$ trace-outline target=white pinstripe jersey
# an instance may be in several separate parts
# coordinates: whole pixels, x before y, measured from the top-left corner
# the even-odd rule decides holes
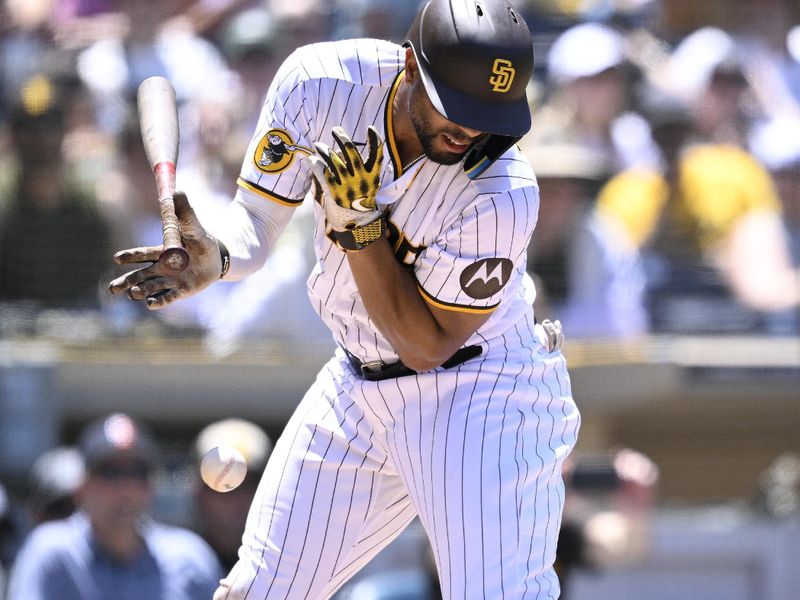
[[[516,147],[511,149],[474,180],[467,177],[461,164],[446,166],[424,159],[403,171],[393,134],[391,104],[401,80],[405,52],[403,47],[384,41],[363,39],[314,44],[297,49],[283,64],[270,87],[238,181],[239,185],[268,199],[295,206],[311,195],[312,177],[307,158],[317,140],[336,148],[330,129],[339,124],[357,144],[365,142],[368,125],[374,125],[385,139],[381,189],[377,202],[386,206],[391,242],[399,259],[412,270],[424,299],[433,305],[450,310],[493,314],[466,343],[474,345],[503,334],[530,311],[534,295],[533,283],[526,273],[526,250],[535,225],[539,203],[538,188],[531,166]],[[327,235],[324,212],[316,203],[315,248],[318,262],[308,279],[309,298],[337,341],[362,360],[398,360],[395,351],[370,320],[359,295],[344,254]]]

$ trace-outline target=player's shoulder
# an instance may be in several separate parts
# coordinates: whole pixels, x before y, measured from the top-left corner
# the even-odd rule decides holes
[[[521,193],[530,193],[538,195],[538,185],[532,166],[522,151],[515,145],[500,156],[497,160],[478,176],[471,180],[473,188],[478,195],[495,195],[499,194],[514,195]]]
[[[404,62],[404,51],[402,47],[389,41],[366,38],[321,42],[307,45],[297,48],[286,61],[296,64],[308,79],[326,78],[343,80],[355,84],[385,86],[391,85],[397,73],[402,69]]]

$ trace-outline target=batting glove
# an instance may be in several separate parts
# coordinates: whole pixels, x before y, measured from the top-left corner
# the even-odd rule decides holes
[[[310,157],[313,174],[323,190],[323,205],[327,220],[339,245],[345,249],[353,251],[362,249],[383,236],[385,232],[385,224],[382,213],[377,205],[376,198],[380,185],[380,175],[383,162],[383,143],[376,129],[370,125],[368,129],[368,157],[364,160],[353,142],[341,127],[333,127],[332,134],[341,152],[334,151],[323,143],[314,143],[316,153]]]
[[[189,265],[184,271],[176,275],[165,272],[158,259],[164,246],[141,247],[119,251],[114,256],[115,262],[120,265],[147,263],[151,264],[125,274],[113,280],[109,285],[109,291],[113,294],[126,293],[131,300],[145,300],[148,309],[161,309],[177,300],[197,293],[219,279],[228,268],[227,250],[205,230],[197,218],[184,193],[176,192],[174,196],[175,210],[180,222],[182,242],[190,256]]]
[[[565,338],[560,320],[551,321],[548,318],[540,323],[545,334],[545,338],[547,343],[548,352],[552,353],[561,350],[565,340]]]

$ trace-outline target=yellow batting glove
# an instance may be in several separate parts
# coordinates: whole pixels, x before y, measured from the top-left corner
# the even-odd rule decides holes
[[[370,125],[368,129],[368,158],[364,160],[355,145],[341,127],[333,127],[332,134],[341,152],[334,151],[323,143],[315,143],[316,153],[308,159],[312,161],[312,171],[323,191],[323,204],[327,219],[339,244],[347,250],[360,250],[381,237],[385,231],[383,216],[376,203],[376,196],[380,187],[380,176],[383,159],[383,143],[376,129]]]

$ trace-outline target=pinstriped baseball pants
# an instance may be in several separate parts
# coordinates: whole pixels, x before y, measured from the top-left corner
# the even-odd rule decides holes
[[[443,595],[447,599],[558,599],[560,586],[552,568],[564,499],[561,466],[576,442],[581,417],[572,399],[565,363],[560,353],[548,354],[534,341],[519,348],[519,331],[488,345],[484,360],[472,360],[456,368],[377,382],[365,381],[356,375],[341,352],[322,369],[280,437],[262,479],[249,515],[238,562],[215,594],[215,600],[326,599],[402,531],[418,514],[432,545]]]

